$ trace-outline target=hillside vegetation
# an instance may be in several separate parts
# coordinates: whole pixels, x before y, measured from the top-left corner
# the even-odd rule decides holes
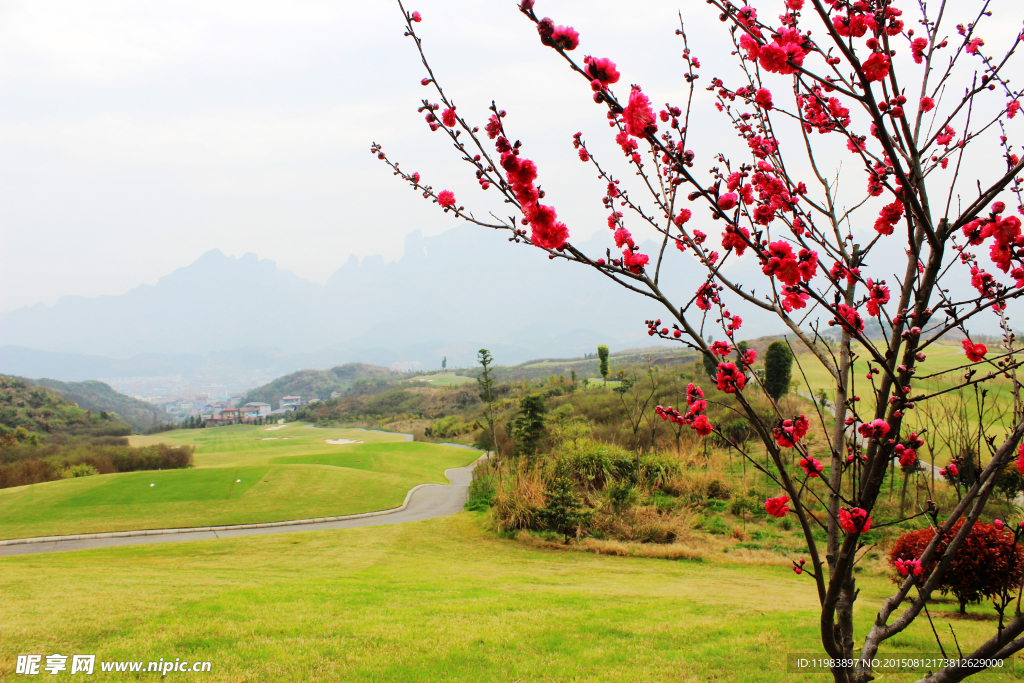
[[[246,396],[243,402],[264,402],[276,407],[283,396],[296,395],[307,399],[312,398],[329,399],[332,392],[348,390],[361,384],[383,383],[400,378],[402,374],[382,367],[360,363],[350,363],[325,370],[302,370],[286,375],[253,390]]]
[[[83,410],[53,389],[34,385],[20,378],[0,375],[0,489],[64,479],[119,472],[191,467],[192,461],[192,447],[172,448],[162,444],[141,448],[129,448],[127,437],[132,431],[132,426],[121,420],[116,412]]]
[[[77,404],[80,408],[98,413],[104,411],[117,413],[120,418],[132,426],[134,431],[142,432],[154,425],[163,423],[166,419],[166,414],[158,407],[150,403],[127,396],[118,392],[105,383],[93,380],[81,382],[65,382],[45,378],[36,380],[25,380],[35,385],[55,390],[68,400]]]

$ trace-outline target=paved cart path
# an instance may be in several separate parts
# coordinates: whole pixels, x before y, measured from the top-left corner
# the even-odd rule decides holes
[[[474,464],[466,467],[446,470],[445,474],[451,485],[428,484],[418,486],[411,490],[403,506],[393,510],[352,516],[334,521],[321,522],[301,520],[283,525],[242,528],[210,527],[203,530],[128,536],[95,535],[33,542],[18,542],[0,546],[0,556],[69,551],[114,546],[186,541],[266,534],[275,534],[328,529],[337,529],[405,523],[452,515],[462,510],[467,500]]]

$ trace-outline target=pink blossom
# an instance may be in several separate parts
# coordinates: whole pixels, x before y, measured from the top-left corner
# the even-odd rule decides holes
[[[421,12],[415,11],[411,13],[410,17],[411,21],[416,22],[420,22],[422,21],[422,17],[420,13]]]
[[[812,457],[804,457],[799,461],[799,465],[804,469],[805,475],[809,478],[819,478],[823,471],[823,467],[820,461]]]
[[[871,55],[863,64],[863,69],[867,82],[882,81],[888,76],[891,66],[891,61],[888,55],[876,52]]]
[[[607,58],[595,58],[587,55],[584,60],[586,74],[593,80],[604,86],[616,83],[620,79],[620,74],[616,69],[616,64]]]
[[[691,219],[692,213],[689,209],[682,208],[674,220],[675,224],[680,227]]]
[[[726,393],[734,393],[743,389],[746,379],[743,373],[737,368],[734,363],[719,363],[716,377],[718,389]]]
[[[785,495],[774,498],[767,498],[765,504],[765,509],[768,514],[774,517],[779,518],[785,517],[789,511],[787,503],[789,500],[788,496]]]
[[[769,111],[773,109],[772,94],[768,89],[759,89],[756,94],[754,100],[757,105],[762,108]]]
[[[883,235],[891,235],[894,231],[895,224],[903,217],[904,207],[901,201],[897,200],[892,203],[883,207],[874,225],[876,232]]]
[[[707,436],[714,430],[706,415],[699,415],[693,420],[692,427],[700,436]]]
[[[738,196],[734,193],[726,193],[719,198],[718,204],[720,209],[727,211],[735,207],[738,202]]]
[[[934,99],[926,96],[920,100],[920,110],[925,113],[926,113],[934,109],[935,105]]]
[[[457,123],[455,109],[456,108],[452,107],[444,110],[442,114],[442,121],[446,127],[454,127]]]
[[[448,190],[444,190],[439,193],[437,201],[440,206],[445,207],[455,207],[455,200],[454,193]]]
[[[983,360],[985,355],[987,352],[987,347],[983,344],[974,344],[968,339],[964,339],[962,342],[962,346],[968,359],[972,362],[979,362]]]
[[[809,421],[803,414],[795,418],[782,420],[777,426],[773,428],[773,436],[781,448],[792,448],[796,446],[808,432],[809,428]]]
[[[871,422],[861,424],[858,430],[862,437],[868,438],[880,439],[889,433],[890,428],[885,420],[878,418]]]
[[[920,561],[917,559],[908,560],[898,559],[894,562],[894,566],[899,574],[905,577],[912,574],[914,576],[920,576],[922,569]]]
[[[1008,104],[1007,109],[1008,118],[1012,119],[1020,111],[1021,105],[1018,100],[1013,100]]]
[[[854,508],[850,509],[842,508],[839,513],[839,522],[842,529],[849,533],[864,533],[869,531],[871,527],[871,520],[866,511],[861,508]]]
[[[928,46],[928,40],[923,37],[918,37],[912,41],[911,46],[913,58],[916,64],[921,64],[925,56],[925,51]]]
[[[631,90],[628,104],[622,114],[625,125],[625,130],[628,135],[638,138],[643,138],[650,129],[657,130],[655,115],[651,107],[649,98],[635,85]]]

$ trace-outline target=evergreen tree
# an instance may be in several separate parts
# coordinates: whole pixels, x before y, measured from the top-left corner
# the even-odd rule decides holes
[[[765,370],[764,387],[766,391],[773,399],[777,401],[788,392],[791,380],[793,356],[788,344],[783,341],[774,341],[768,348],[765,355]]]
[[[495,397],[493,386],[494,381],[490,373],[490,367],[494,359],[487,349],[479,349],[478,358],[483,370],[476,380],[481,390],[480,397],[486,406],[484,413],[486,425],[486,430],[496,457],[500,457],[499,448],[496,437]]]
[[[600,373],[604,380],[605,386],[607,382],[609,371],[609,354],[610,356],[609,348],[605,345],[598,345],[597,350],[600,363],[599,368]]]
[[[716,380],[718,365],[718,361],[716,357],[708,351],[702,357],[702,364],[706,373],[712,380]]]
[[[538,511],[540,519],[549,528],[563,535],[565,544],[569,542],[570,535],[574,535],[584,527],[590,520],[593,512],[584,508],[580,499],[574,492],[571,480],[566,477],[561,477],[555,481],[553,490],[548,499],[546,506]]]
[[[527,395],[520,400],[520,409],[517,415],[507,426],[507,430],[514,443],[515,454],[531,457],[536,454],[541,440],[546,435],[546,428],[544,418],[547,408],[541,395]]]

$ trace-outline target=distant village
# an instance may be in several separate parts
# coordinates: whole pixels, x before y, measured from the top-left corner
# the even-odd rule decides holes
[[[322,402],[319,398],[306,399],[300,396],[285,396],[281,398],[277,410],[271,404],[260,402],[250,402],[240,405],[243,395],[234,396],[228,399],[211,400],[209,394],[191,394],[179,398],[164,405],[168,414],[180,420],[200,418],[207,427],[243,423],[256,424],[282,420],[285,414],[299,407]],[[340,396],[341,392],[336,391],[331,394],[332,399]]]

